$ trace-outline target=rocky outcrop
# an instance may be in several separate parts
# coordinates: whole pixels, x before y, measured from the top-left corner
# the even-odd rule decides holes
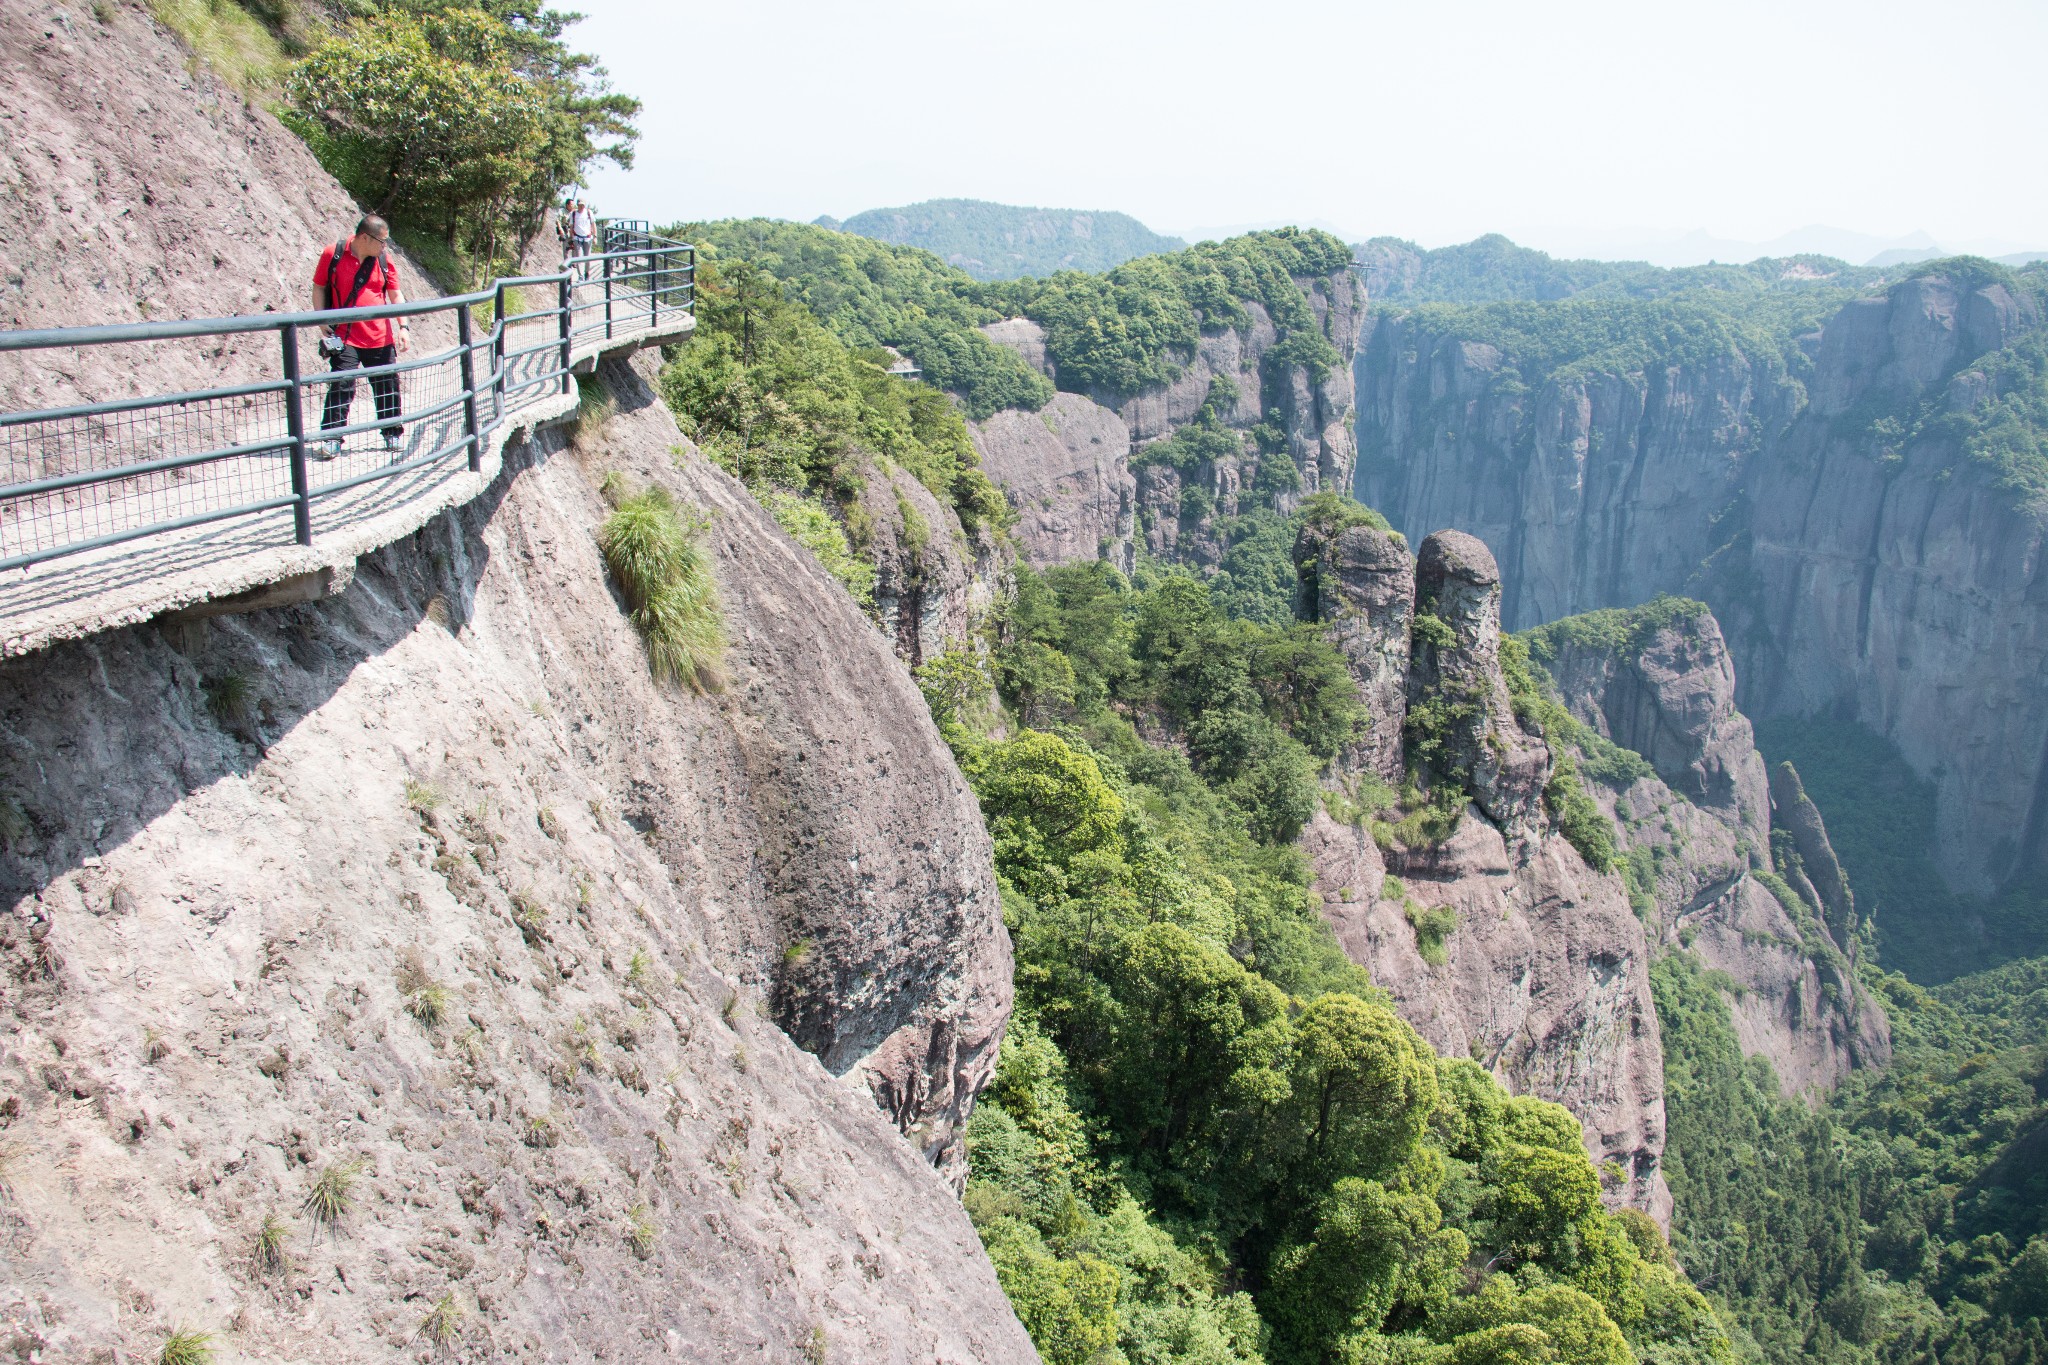
[[[1012,532],[1022,558],[1035,568],[1102,557],[1128,574],[1133,566],[1137,481],[1129,470],[1130,435],[1117,414],[1081,395],[1060,393],[1040,412],[1005,410],[969,426],[985,472],[1003,488],[1019,518]]]
[[[1760,866],[1767,856],[1772,796],[1749,720],[1736,708],[1736,671],[1717,621],[1702,604],[1681,601],[1645,616],[1603,615],[1599,627],[1573,631],[1570,623],[1538,633],[1532,645],[1576,717],[1606,738],[1648,760],[1662,782],[1691,803],[1710,812],[1739,837],[1746,837]]]
[[[1404,731],[1410,662],[1410,638],[1415,606],[1415,563],[1399,535],[1359,524],[1331,534],[1316,526],[1306,526],[1296,540],[1295,561],[1302,567],[1304,607],[1311,619],[1323,625],[1325,637],[1343,653],[1366,712],[1358,732],[1339,757],[1345,772],[1370,774],[1390,787],[1398,786],[1404,776]]]
[[[1416,561],[1416,619],[1409,676],[1409,730],[1424,758],[1442,779],[1461,780],[1477,805],[1516,848],[1544,823],[1541,800],[1552,769],[1551,754],[1541,735],[1527,732],[1515,715],[1500,667],[1499,573],[1491,552],[1476,538],[1457,531],[1440,531],[1425,538]]]
[[[1246,300],[1247,326],[1205,331],[1173,382],[1132,395],[1106,392],[1062,395],[1051,404],[1043,437],[1029,426],[1035,415],[1008,410],[974,426],[990,477],[1006,488],[1022,519],[1018,533],[1027,558],[1035,564],[1101,557],[1124,566],[1132,562],[1138,534],[1153,555],[1202,566],[1214,566],[1224,548],[1215,530],[1215,520],[1239,513],[1258,469],[1247,435],[1257,425],[1280,431],[1303,492],[1350,487],[1356,462],[1351,363],[1363,314],[1363,298],[1351,271],[1293,280],[1310,304],[1317,326],[1344,360],[1319,378],[1308,366],[1268,363],[1280,335],[1264,305]],[[1198,419],[1217,423],[1244,439],[1246,453],[1202,460],[1185,470],[1144,463],[1141,447],[1170,437]],[[1057,382],[1057,368],[1049,358],[1042,326],[1021,318],[986,324],[982,331]],[[1124,430],[1120,443],[1103,422],[1113,414]],[[1278,494],[1280,505],[1291,506],[1297,494]]]
[[[1681,590],[1706,599],[1727,628],[1751,717],[1839,713],[1885,736],[1938,791],[1938,825],[1932,841],[1954,886],[1981,894],[2048,866],[2048,712],[2036,704],[2037,681],[2048,664],[2048,581],[2041,573],[2044,521],[2038,505],[1967,448],[1967,426],[2028,370],[2008,349],[2044,324],[2038,298],[1985,268],[1943,267],[1844,308],[1787,363],[1770,349],[1694,339],[1686,355],[1637,366],[1590,361],[1547,375],[1430,315],[1382,314],[1359,356],[1360,495],[1404,530],[1454,524],[1479,536],[1500,555],[1509,587],[1503,611],[1511,628]]]
[[[1829,839],[1820,813],[1807,795],[1796,769],[1790,762],[1782,762],[1770,774],[1770,790],[1776,821],[1789,835],[1799,859],[1795,869],[1815,910],[1825,914],[1829,928],[1839,939],[1848,940],[1856,928],[1854,896]]]
[[[1580,1118],[1591,1156],[1617,1175],[1606,1196],[1668,1218],[1671,1204],[1660,1166],[1664,1140],[1662,1054],[1649,980],[1650,949],[1618,876],[1594,872],[1544,814],[1541,797],[1552,766],[1548,746],[1515,717],[1500,668],[1499,575],[1481,543],[1453,531],[1432,534],[1412,561],[1399,537],[1367,526],[1328,529],[1310,522],[1297,545],[1305,595],[1329,638],[1344,655],[1370,713],[1364,731],[1339,759],[1340,785],[1369,774],[1384,790],[1409,776],[1471,797],[1443,839],[1412,838],[1405,826],[1370,818],[1348,826],[1319,813],[1301,836],[1325,917],[1346,949],[1441,1054],[1474,1056],[1515,1089],[1564,1103]]]
[[[605,379],[628,411],[574,454],[549,441],[478,502],[367,563],[341,598],[192,627],[144,627],[65,646],[0,671],[12,791],[28,829],[3,860],[14,898],[3,1052],[16,1219],[7,1280],[63,1358],[144,1353],[174,1323],[227,1329],[237,1350],[281,1360],[401,1348],[444,1293],[465,1312],[465,1341],[571,1359],[794,1353],[817,1330],[858,1359],[1033,1359],[940,1172],[949,1165],[1007,1012],[1009,968],[985,832],[906,675],[836,586],[726,477],[691,455],[639,376],[614,368]],[[730,641],[722,694],[683,696],[656,688],[596,556],[597,476],[609,469],[704,508]],[[300,1207],[319,1174],[352,1163],[360,1168],[339,1238],[302,1236]],[[292,1229],[281,1299],[248,1264],[256,1224],[273,1212]]]
[[[1370,833],[1319,814],[1302,835],[1322,909],[1348,956],[1368,969],[1406,1019],[1441,1053],[1478,1059],[1514,1090],[1563,1103],[1580,1119],[1591,1158],[1620,1169],[1603,1191],[1611,1203],[1634,1205],[1667,1222],[1672,1200],[1660,1166],[1665,1138],[1661,1044],[1649,982],[1650,951],[1617,878],[1594,873],[1563,837],[1546,832],[1514,856],[1499,828],[1470,810],[1447,842],[1421,857],[1381,851]],[[1415,919],[1444,911],[1453,926],[1442,940],[1440,962],[1429,961]]]
[[[360,563],[346,593],[303,606],[109,632],[0,667],[0,888],[0,1066],[10,1207],[0,1305],[16,1347],[67,1360],[152,1358],[174,1325],[218,1331],[231,1352],[261,1359],[387,1358],[419,1351],[422,1318],[443,1298],[457,1311],[462,1351],[566,1360],[833,1356],[911,1362],[1035,1359],[955,1198],[964,1125],[1008,1015],[1010,962],[980,813],[889,643],[741,488],[690,450],[647,383],[650,360],[599,372],[617,416],[516,449],[486,494]],[[10,311],[28,322],[117,319],[116,296],[195,315],[296,305],[312,252],[355,212],[289,136],[204,76],[137,8],[109,5],[103,18],[35,4],[0,10],[11,133],[2,153],[67,179],[9,206],[35,230],[9,243]],[[722,689],[702,696],[656,687],[595,547],[605,474],[663,487],[702,516],[728,639]],[[159,385],[234,357],[186,354],[145,376],[94,350],[9,398]],[[355,1172],[335,1235],[307,1221],[308,1193],[327,1171]],[[280,1269],[252,1249],[269,1215],[288,1230]],[[34,290],[61,276],[67,312]],[[101,255],[89,277],[75,251],[89,237]]]
[[[875,569],[874,603],[878,622],[904,664],[914,668],[969,640],[994,604],[1006,567],[1006,557],[987,531],[967,532],[954,508],[938,499],[923,483],[903,469],[870,462],[857,501],[862,553]]]
[[[1736,673],[1716,620],[1701,604],[1663,600],[1629,613],[1612,610],[1553,624],[1530,635],[1531,653],[1549,672],[1573,716],[1599,736],[1647,758],[1651,773],[1615,763],[1610,755],[1579,754],[1594,797],[1614,820],[1617,845],[1629,857],[1652,940],[1691,952],[1729,984],[1724,994],[1744,1051],[1769,1058],[1786,1093],[1817,1098],[1858,1067],[1882,1066],[1891,1054],[1884,1012],[1858,985],[1839,938],[1822,922],[1817,892],[1810,908],[1786,903],[1771,884],[1773,826],[1802,825],[1808,841],[1825,848],[1825,830],[1811,804],[1789,816],[1781,777],[1767,783],[1748,720],[1734,706]],[[1786,882],[1802,880],[1798,867],[1780,864]]]

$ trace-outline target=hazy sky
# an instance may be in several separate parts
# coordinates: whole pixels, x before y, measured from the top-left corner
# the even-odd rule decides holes
[[[596,171],[591,192],[602,212],[666,220],[757,214],[805,220],[942,196],[1130,211],[1158,230],[1183,233],[1280,220],[1324,225],[1355,239],[1386,232],[1439,246],[1495,230],[1551,251],[1603,254],[1691,233],[1758,243],[1816,223],[1888,239],[1923,230],[1948,249],[2048,248],[2048,177],[2040,169],[2048,116],[2048,1],[1930,4],[1880,0],[1719,0],[1715,3],[1489,0],[1134,4],[1130,1],[755,0],[705,7],[636,0],[572,0],[588,17],[570,36],[646,104],[637,169]]]

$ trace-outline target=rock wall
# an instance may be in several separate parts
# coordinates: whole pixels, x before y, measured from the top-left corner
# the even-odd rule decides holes
[[[1022,557],[1036,569],[1060,563],[1105,558],[1127,573],[1132,569],[1137,483],[1129,468],[1130,432],[1115,412],[1080,395],[1060,393],[1039,413],[1008,409],[970,426],[984,471],[1005,490],[1019,518],[1013,534]]]
[[[1563,1103],[1579,1117],[1591,1157],[1620,1169],[1605,1195],[1668,1220],[1672,1201],[1660,1167],[1665,1135],[1661,1045],[1649,981],[1650,948],[1618,875],[1596,873],[1550,824],[1539,801],[1552,764],[1548,747],[1513,715],[1499,666],[1499,573],[1482,543],[1454,532],[1429,536],[1413,561],[1396,537],[1361,526],[1319,535],[1311,526],[1298,545],[1327,636],[1343,652],[1371,712],[1366,734],[1339,759],[1340,785],[1369,774],[1385,784],[1412,767],[1432,785],[1462,776],[1471,800],[1441,843],[1409,839],[1386,821],[1345,825],[1320,812],[1301,838],[1325,914],[1342,945],[1441,1054],[1473,1056],[1514,1089]],[[1450,924],[1437,953],[1427,946],[1425,921],[1448,911]],[[1425,755],[1415,724],[1439,729],[1425,708],[1449,717]]]
[[[1033,1359],[944,1177],[1009,1007],[1009,957],[975,805],[885,642],[737,486],[696,457],[671,458],[679,436],[639,375],[614,367],[605,379],[627,412],[572,452],[550,441],[478,502],[365,564],[345,596],[301,608],[98,636],[0,670],[11,797],[28,827],[0,863],[13,894],[1,1059],[14,1205],[5,1308],[69,1359],[107,1348],[142,1355],[176,1323],[226,1330],[236,1350],[274,1360],[408,1352],[427,1308],[450,1292],[467,1313],[466,1345],[566,1359],[793,1355],[817,1330],[854,1360]],[[730,642],[724,691],[699,697],[656,688],[597,559],[598,475],[610,469],[705,509]],[[318,1173],[348,1161],[362,1166],[339,1236],[315,1235],[300,1210]],[[286,1221],[292,1269],[270,1278],[251,1263],[252,1237],[267,1213]]]
[[[227,1351],[257,1359],[411,1358],[437,1301],[459,1311],[457,1351],[566,1360],[829,1356],[902,1362],[1036,1359],[956,1198],[962,1130],[1010,1009],[1009,956],[979,811],[886,638],[737,485],[692,452],[648,386],[650,359],[600,372],[618,415],[509,453],[505,475],[480,499],[362,562],[348,592],[308,606],[110,632],[1,667],[0,1138],[11,1195],[0,1252],[0,1308],[16,1350],[67,1360],[152,1358],[174,1326],[216,1331]],[[5,315],[23,325],[297,307],[315,251],[357,212],[292,137],[209,78],[135,6],[93,13],[34,3],[0,9],[7,204]],[[721,690],[702,696],[657,688],[596,552],[603,474],[664,486],[703,515],[729,641]],[[232,373],[238,355],[187,348],[148,370],[101,350],[1,376],[0,399],[34,403]],[[337,1228],[316,1228],[305,1202],[322,1173],[355,1170]],[[257,1230],[274,1215],[286,1230],[281,1269],[256,1255]]]
[[[1174,382],[1133,395],[1061,393],[1041,415],[1007,410],[972,426],[986,470],[1007,491],[1021,518],[1016,534],[1023,557],[1036,567],[1096,556],[1129,568],[1139,536],[1153,555],[1213,567],[1223,552],[1213,523],[1245,509],[1257,462],[1251,454],[1205,461],[1186,471],[1142,464],[1142,446],[1167,438],[1197,419],[1207,405],[1221,424],[1240,433],[1267,421],[1280,427],[1303,490],[1346,489],[1354,478],[1352,359],[1363,314],[1363,295],[1349,270],[1293,281],[1311,305],[1319,327],[1344,360],[1320,380],[1299,364],[1270,374],[1265,359],[1278,334],[1263,304],[1248,300],[1249,326],[1205,333]],[[1057,382],[1057,368],[1047,354],[1044,329],[1027,318],[987,324],[984,333]],[[1229,401],[1212,406],[1212,384],[1220,378],[1228,385]],[[1206,509],[1183,498],[1191,487],[1206,495]]]
[[[2036,297],[1956,268],[1925,275],[1843,308],[1787,365],[1777,356],[1731,342],[1687,359],[1628,368],[1592,366],[1528,387],[1514,357],[1406,312],[1379,314],[1358,357],[1360,459],[1356,493],[1410,533],[1454,524],[1484,539],[1506,568],[1505,620],[1515,629],[1598,607],[1636,604],[1663,590],[1706,598],[1728,630],[1750,716],[1841,713],[1886,736],[1939,791],[1937,844],[1952,885],[1980,893],[2048,867],[2048,712],[2035,703],[2048,658],[2048,584],[2041,573],[2043,516],[1964,449],[1951,423],[1918,418],[1980,411],[2006,383],[1980,362],[2043,325]]]
[[[876,569],[874,599],[878,623],[900,659],[912,669],[953,647],[966,644],[994,604],[1012,560],[986,529],[970,535],[951,505],[944,503],[908,471],[870,462],[858,501],[862,544],[856,547]]]
[[[1614,820],[1618,847],[1633,860],[1652,905],[1644,907],[1652,939],[1672,948],[1685,947],[1733,985],[1724,995],[1745,1053],[1769,1058],[1786,1093],[1817,1099],[1858,1067],[1882,1067],[1890,1058],[1889,1027],[1882,1010],[1857,983],[1847,954],[1847,921],[1831,917],[1816,891],[1806,906],[1788,906],[1755,874],[1772,871],[1772,828],[1788,829],[1803,846],[1828,847],[1818,810],[1793,803],[1797,778],[1768,780],[1749,723],[1735,707],[1736,673],[1717,621],[1704,609],[1597,631],[1574,631],[1570,621],[1537,633],[1530,643],[1575,717],[1596,733],[1644,757],[1655,772],[1635,778],[1608,775],[1585,753],[1579,757],[1594,797]],[[1832,865],[1832,885],[1847,896],[1838,865]]]

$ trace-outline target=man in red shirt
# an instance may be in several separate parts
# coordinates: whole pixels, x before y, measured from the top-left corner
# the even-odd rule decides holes
[[[314,275],[313,306],[317,310],[369,307],[404,302],[395,264],[388,254],[389,225],[381,216],[367,215],[360,220],[350,241],[323,250]],[[391,365],[409,346],[409,322],[382,318],[323,327],[321,346],[334,372]],[[387,423],[380,429],[386,450],[395,452],[402,449],[401,400],[398,374],[390,373],[369,376],[378,418]],[[330,380],[323,411],[322,430],[346,426],[355,388],[354,378]],[[343,441],[336,437],[321,443],[315,457],[330,460],[340,453]]]

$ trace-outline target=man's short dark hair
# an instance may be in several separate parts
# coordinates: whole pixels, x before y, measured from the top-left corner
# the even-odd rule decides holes
[[[388,222],[377,214],[369,214],[362,217],[356,226],[356,235],[368,234],[381,239],[388,238],[390,230]]]

